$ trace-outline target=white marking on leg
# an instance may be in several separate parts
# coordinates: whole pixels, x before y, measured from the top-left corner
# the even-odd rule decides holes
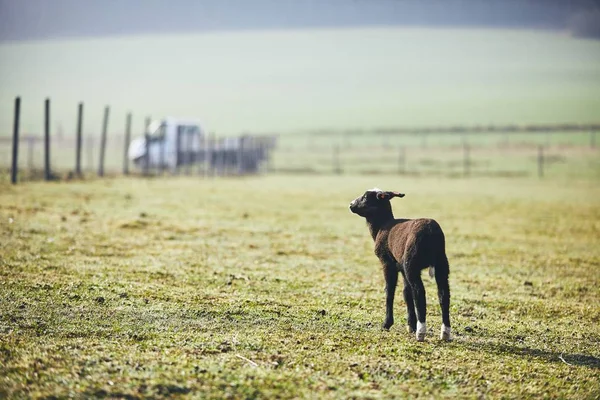
[[[421,323],[420,321],[417,321],[416,337],[417,341],[421,342],[424,341],[426,333],[427,328],[426,327],[426,322]]]
[[[448,327],[443,324],[441,326],[441,331],[440,338],[441,340],[450,341],[452,340],[451,327]]]

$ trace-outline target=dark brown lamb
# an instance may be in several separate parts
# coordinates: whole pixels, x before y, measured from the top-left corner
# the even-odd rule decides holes
[[[435,276],[438,289],[438,295],[442,313],[441,340],[451,340],[451,333],[449,313],[450,299],[450,291],[448,282],[449,266],[445,251],[445,237],[439,224],[434,219],[394,219],[390,202],[393,197],[405,197],[402,193],[385,191],[376,188],[367,191],[351,203],[349,208],[354,213],[365,218],[370,232],[375,244],[375,253],[382,264],[386,283],[386,316],[382,327],[387,330],[394,324],[393,309],[394,297],[398,279],[398,271],[402,275],[404,283],[403,293],[407,308],[409,333],[416,332],[416,340],[423,341],[426,334],[426,303],[425,290],[421,277],[421,271],[429,267],[431,276]]]

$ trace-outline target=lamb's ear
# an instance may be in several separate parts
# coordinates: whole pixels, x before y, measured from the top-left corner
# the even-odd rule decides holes
[[[377,193],[377,198],[381,200],[389,200],[394,197],[404,197],[404,194],[398,192],[384,191],[386,192],[382,191]]]

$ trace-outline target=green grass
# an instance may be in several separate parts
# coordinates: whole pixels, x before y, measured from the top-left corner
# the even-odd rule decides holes
[[[478,397],[509,398],[597,398],[600,394],[600,274],[600,190],[594,180],[476,179],[417,178],[381,176],[275,176],[240,179],[120,179],[62,183],[33,183],[0,187],[0,397],[91,397],[302,398]],[[423,344],[407,333],[401,295],[396,302],[396,325],[387,333],[379,328],[384,312],[383,278],[364,222],[346,209],[349,202],[366,188],[376,186],[407,192],[406,198],[393,201],[397,216],[436,218],[445,230],[451,270],[452,317],[456,340],[445,344],[436,338],[441,321],[433,282],[426,278],[429,336]]]

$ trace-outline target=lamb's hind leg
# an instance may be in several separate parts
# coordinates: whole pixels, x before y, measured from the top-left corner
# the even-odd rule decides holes
[[[403,275],[404,279],[404,285],[403,294],[407,309],[407,317],[408,329],[409,333],[415,333],[417,326],[417,319],[415,311],[415,305],[413,299],[412,289],[407,280]]]
[[[415,305],[417,319],[416,334],[417,341],[423,341],[426,334],[426,298],[425,289],[420,274],[421,269],[408,267],[406,273],[412,292]]]
[[[440,337],[441,340],[452,340],[449,311],[450,303],[450,292],[448,280],[449,272],[449,267],[446,255],[445,254],[439,258],[437,265],[436,263],[435,275],[438,291],[438,296],[442,314],[442,323]]]

